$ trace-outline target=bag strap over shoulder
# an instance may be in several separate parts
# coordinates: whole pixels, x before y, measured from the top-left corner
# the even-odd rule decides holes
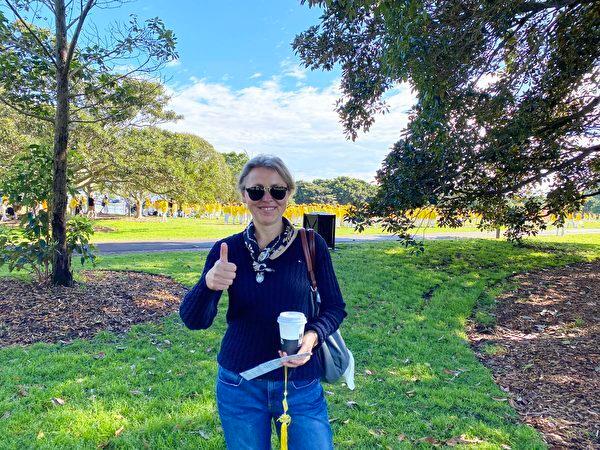
[[[314,229],[308,229],[300,228],[299,231],[302,243],[303,250],[308,269],[310,279],[313,290],[317,290],[317,284],[314,269],[313,261],[315,261],[316,250],[315,244]]]
[[[312,261],[313,261],[313,270],[316,263],[316,250],[315,237],[315,233],[314,229],[309,229],[307,230],[308,234],[309,248]]]

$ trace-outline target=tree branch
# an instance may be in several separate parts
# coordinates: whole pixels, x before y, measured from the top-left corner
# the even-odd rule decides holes
[[[5,0],[5,2],[11,10],[29,32],[31,35],[50,59],[56,68],[58,68],[57,62],[52,55],[52,53],[48,50],[44,44],[37,35],[28,25],[20,15],[17,9],[11,4],[9,0]]]
[[[573,158],[566,160],[545,172],[546,173],[539,173],[520,182],[515,185],[506,188],[495,192],[499,194],[506,194],[512,191],[515,191],[533,182],[538,181],[551,174],[559,171],[573,164],[581,161],[586,157],[595,153],[600,152],[600,144],[580,149],[581,153]]]
[[[514,10],[518,13],[527,12],[539,12],[548,9],[559,9],[564,7],[573,6],[580,4],[593,3],[594,0],[589,1],[575,0],[552,0],[554,1],[540,2],[525,2],[521,4]]]
[[[14,110],[23,115],[47,122],[54,123],[54,119],[49,117],[45,117],[36,115],[16,106],[16,105],[12,104],[1,97],[0,98],[0,102],[4,104]]]
[[[579,198],[583,198],[581,199],[592,197],[600,194],[600,190],[597,191],[585,194],[584,194]]]
[[[111,79],[109,82],[114,83],[119,81],[128,77],[136,72],[140,71],[148,64],[151,59],[149,56],[144,63],[140,65],[128,72]],[[90,96],[90,94],[98,91],[103,89],[104,87],[108,85],[108,81],[107,83],[103,83],[98,85],[93,89],[85,93],[81,93],[70,96],[72,98],[76,98],[82,96]],[[80,108],[80,109],[89,108],[89,106]]]
[[[483,69],[480,74],[471,84],[471,86],[475,86],[483,75],[487,74],[488,70],[499,51],[503,49],[508,40],[514,36],[522,27],[535,13],[531,12],[520,19],[518,23],[514,29],[510,30],[508,34],[504,38],[500,44],[494,49],[492,53],[488,58],[485,64]]]
[[[561,117],[553,121],[542,127],[541,127],[540,131],[544,132],[548,131],[555,130],[570,122],[570,121],[578,119],[594,109],[600,102],[600,95],[583,107],[578,111],[568,116]]]
[[[90,10],[94,5],[96,0],[88,0],[79,17],[77,26],[70,43],[66,60],[65,65],[67,67],[69,67],[72,59],[83,24]]]
[[[76,18],[72,20],[72,21],[68,23],[70,24],[67,24],[66,29],[69,30],[74,24],[78,22],[79,18],[80,17],[76,17]]]

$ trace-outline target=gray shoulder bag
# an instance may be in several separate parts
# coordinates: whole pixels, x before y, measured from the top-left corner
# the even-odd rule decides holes
[[[334,383],[343,378],[350,389],[354,390],[354,359],[352,354],[346,345],[338,329],[326,338],[317,351],[317,355],[324,370],[322,380],[329,383]],[[313,229],[308,229],[300,228],[299,231],[306,261],[311,285],[311,317],[316,318],[319,314],[321,301],[317,286],[313,263],[316,259],[315,233]]]

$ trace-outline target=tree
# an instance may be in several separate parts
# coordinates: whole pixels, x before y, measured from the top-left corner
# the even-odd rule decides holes
[[[296,191],[294,195],[294,201],[299,204],[320,203],[336,203],[337,200],[329,188],[320,183],[325,180],[315,180],[311,182],[300,180],[296,184]]]
[[[237,178],[241,173],[245,165],[249,160],[249,155],[245,152],[238,153],[234,152],[230,152],[226,153],[223,153],[223,155],[232,175],[237,183]]]
[[[308,68],[330,70],[338,63],[342,69],[342,97],[336,107],[349,137],[355,140],[360,130],[367,131],[378,113],[385,111],[384,94],[398,83],[409,82],[418,95],[407,127],[378,172],[379,191],[367,208],[357,211],[355,219],[360,225],[380,218],[388,229],[404,236],[411,225],[407,211],[435,206],[442,225],[459,226],[471,211],[482,215],[481,227],[507,226],[507,237],[517,240],[546,226],[544,219],[554,214],[561,224],[567,214],[579,209],[586,197],[596,194],[600,175],[600,99],[598,87],[600,48],[600,3],[587,0],[527,1],[509,0],[495,2],[451,0],[441,1],[338,1],[308,0],[325,8],[319,24],[298,35],[292,45]]]
[[[584,206],[584,211],[587,212],[595,214],[600,214],[600,195],[595,195],[597,196],[590,197]]]
[[[316,179],[311,182],[307,182],[301,180],[297,182],[297,191],[294,197],[295,201],[300,204],[313,203],[331,203],[344,204],[361,205],[375,194],[376,188],[363,180],[345,176],[341,176],[333,179]]]
[[[328,186],[339,204],[343,204],[360,205],[366,202],[376,194],[376,187],[363,180],[345,176],[341,176],[328,181]]]
[[[6,7],[0,14],[0,101],[23,114],[54,123],[52,220],[51,224],[54,249],[52,280],[54,284],[69,286],[73,282],[67,246],[66,225],[67,191],[67,151],[69,139],[69,128],[71,124],[133,120],[142,114],[131,115],[147,93],[140,82],[133,77],[137,74],[154,72],[167,62],[175,58],[175,37],[157,17],[140,24],[134,15],[126,25],[115,25],[104,36],[96,35],[94,27],[83,27],[93,8],[117,7],[125,0],[88,0],[79,2],[60,0],[5,0]],[[52,23],[52,32],[35,24]],[[124,72],[116,69],[127,66],[132,68]]]
[[[164,86],[157,82],[145,80],[135,80],[139,87],[140,97],[135,105],[127,105],[130,110],[124,123],[113,119],[110,123],[95,122],[91,123],[79,123],[72,129],[69,150],[69,156],[74,175],[73,184],[75,188],[89,192],[96,188],[108,185],[117,185],[122,181],[123,167],[130,165],[132,160],[136,155],[127,153],[128,147],[122,143],[123,138],[131,127],[136,128],[142,124],[146,126],[182,118],[166,108],[170,97],[166,95]],[[136,122],[132,125],[128,117],[134,117]]]
[[[13,110],[0,103],[0,180],[6,176],[16,157],[25,152],[31,144],[36,144],[45,145],[51,143],[48,139],[52,130],[47,122],[36,120],[29,117],[18,114]]]
[[[114,170],[117,181],[109,181],[102,186],[107,189],[124,197],[133,198],[136,203],[136,217],[141,214],[143,200],[151,195],[155,195],[174,200],[179,204],[186,203],[205,203],[217,201],[230,201],[235,194],[231,175],[223,156],[219,153],[205,140],[195,135],[180,133],[174,133],[154,127],[149,127],[142,129],[132,129],[123,134],[119,140],[121,147],[115,152],[123,156]]]

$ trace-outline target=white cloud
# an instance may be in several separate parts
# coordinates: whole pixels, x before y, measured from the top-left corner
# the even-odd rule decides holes
[[[166,67],[176,67],[181,65],[181,60],[179,59],[175,59],[168,62],[167,61]]]
[[[283,60],[280,65],[282,69],[282,75],[286,77],[296,78],[300,80],[306,78],[306,69],[301,67],[299,64],[295,63],[289,58]]]
[[[250,76],[250,79],[260,78],[262,75],[262,73],[258,72],[254,73],[254,74]]]
[[[289,165],[297,179],[329,178],[342,175],[354,176],[371,181],[393,142],[398,140],[400,132],[407,123],[408,110],[415,99],[406,85],[392,90],[387,97],[390,112],[378,117],[368,134],[360,135],[355,143],[346,139],[334,106],[340,95],[339,80],[325,89],[306,85],[285,91],[277,77],[268,80],[236,91],[222,82],[215,82],[194,78],[191,85],[172,92],[171,108],[185,117],[177,123],[164,125],[170,130],[197,134],[206,139],[222,152],[246,150],[251,156],[261,153],[271,153],[282,157]]]

